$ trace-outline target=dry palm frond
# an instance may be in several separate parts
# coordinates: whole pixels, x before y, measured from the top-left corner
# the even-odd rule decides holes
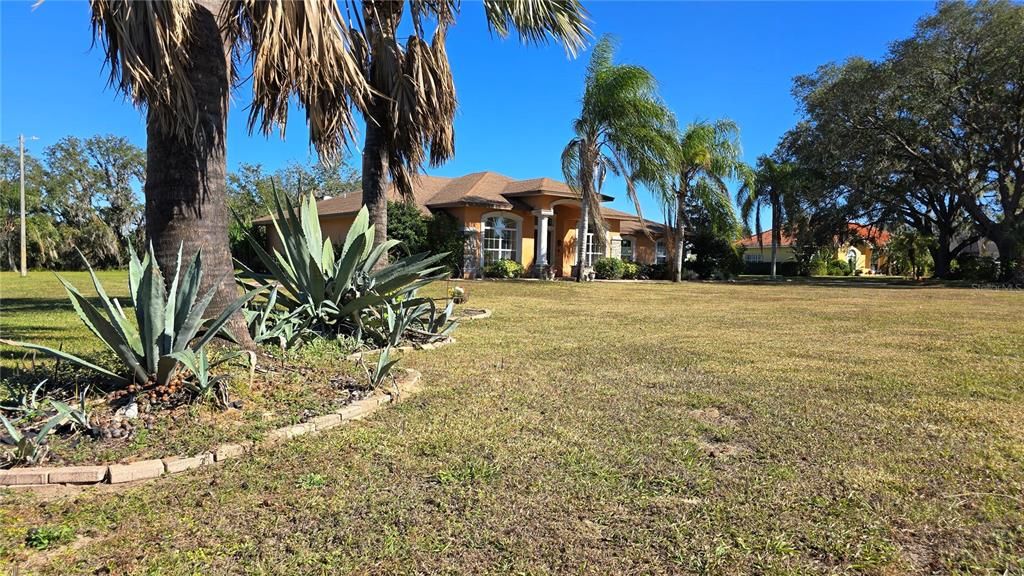
[[[404,47],[395,40],[393,35],[380,33],[372,35],[369,41],[371,66],[369,72],[370,82],[380,101],[366,120],[381,127],[384,136],[388,170],[392,181],[400,192],[408,198],[412,195],[412,177],[428,159],[435,166],[447,161],[454,153],[454,137],[453,124],[457,103],[454,84],[445,49],[446,27],[438,25],[430,45],[417,36],[411,36]],[[370,30],[381,30],[375,23]]]
[[[363,110],[369,97],[369,89],[360,64],[360,39],[353,39],[345,26],[336,3],[330,0],[233,0],[224,4],[222,17],[226,19],[228,39],[238,60],[248,56],[252,64],[253,101],[248,120],[249,130],[258,126],[267,135],[277,128],[283,132],[287,119],[289,98],[294,94],[305,109],[311,140],[321,157],[328,161],[335,158],[353,134],[355,125],[352,115],[352,105]]]
[[[103,44],[106,61],[110,68],[110,84],[132,99],[136,105],[148,107],[163,130],[187,140],[196,136],[198,120],[193,88],[187,72],[188,66],[186,46],[189,40],[189,25],[193,15],[192,0],[90,0],[94,42],[98,40]]]
[[[380,127],[384,141],[383,150],[390,179],[401,194],[408,198],[412,196],[412,178],[428,160],[431,165],[438,166],[454,155],[454,118],[457,107],[456,91],[446,48],[447,30],[458,14],[459,1],[452,0],[345,0],[346,11],[353,23],[354,51],[372,91],[372,104],[366,108],[366,122]],[[515,27],[523,39],[532,42],[540,42],[552,38],[563,41],[571,54],[580,48],[589,31],[584,23],[584,11],[577,0],[518,0],[514,2],[492,1],[485,4],[490,27],[504,37]],[[413,33],[403,46],[395,37],[407,5]],[[435,26],[430,43],[426,42],[428,25]]]
[[[550,37],[562,41],[568,53],[574,56],[584,46],[586,37],[591,33],[585,21],[586,12],[578,0],[484,0],[484,6],[489,25],[499,36],[506,37],[512,28],[516,28],[522,41],[533,43],[542,43]]]

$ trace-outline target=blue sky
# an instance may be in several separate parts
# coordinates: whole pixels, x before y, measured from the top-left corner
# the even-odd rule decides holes
[[[733,118],[740,126],[747,161],[772,150],[780,137],[797,119],[797,107],[789,92],[793,76],[811,72],[820,64],[853,56],[881,57],[890,42],[911,35],[915,21],[935,8],[931,2],[636,2],[586,1],[595,35],[613,33],[620,41],[619,61],[647,66],[660,82],[661,94],[683,124],[698,119]],[[577,115],[588,52],[571,61],[560,46],[523,47],[517,39],[492,38],[486,28],[481,5],[471,0],[464,0],[462,15],[450,34],[448,47],[460,103],[456,122],[457,156],[443,167],[426,169],[431,174],[450,176],[491,169],[517,178],[546,176],[561,179],[559,154],[571,136],[570,122]],[[3,55],[0,77],[0,141],[13,146],[19,132],[40,137],[31,147],[36,152],[66,135],[117,134],[145,147],[145,117],[108,87],[99,49],[92,49],[88,5],[84,1],[49,0],[33,11],[30,2],[0,1],[0,49]],[[245,133],[248,86],[235,91],[229,122],[228,169],[242,162],[261,163],[272,170],[293,161],[313,162],[301,111],[295,110],[284,140]],[[616,197],[615,208],[630,209],[621,182],[609,181],[604,192]],[[658,204],[645,195],[644,215],[659,218]],[[356,141],[351,151],[357,161],[361,143]]]

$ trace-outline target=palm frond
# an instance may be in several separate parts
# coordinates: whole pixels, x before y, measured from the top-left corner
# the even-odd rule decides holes
[[[354,133],[353,106],[364,109],[370,93],[360,65],[358,46],[345,26],[337,4],[330,0],[232,0],[224,3],[222,15],[226,22],[228,40],[236,60],[249,59],[252,65],[253,100],[248,119],[249,131],[257,128],[266,135],[277,129],[283,132],[288,117],[289,99],[294,95],[305,110],[311,141],[321,157],[328,161],[335,159]]]
[[[140,107],[147,107],[164,132],[175,135],[184,140],[190,139],[199,133],[199,118],[194,97],[195,90],[188,75],[187,45],[190,40],[189,27],[194,17],[192,0],[143,1],[127,0],[90,0],[93,41],[102,43],[106,63],[109,67],[109,83]]]
[[[585,39],[590,33],[590,29],[586,23],[586,11],[578,0],[484,0],[485,13],[491,30],[506,38],[514,27],[523,42],[537,44],[543,43],[550,38],[560,41],[570,55],[575,56],[585,44]]]

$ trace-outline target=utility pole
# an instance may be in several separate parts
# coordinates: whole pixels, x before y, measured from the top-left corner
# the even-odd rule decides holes
[[[27,276],[26,228],[25,188],[24,159],[24,144],[25,138],[22,133],[19,137],[20,157],[20,265],[20,273],[21,277]]]

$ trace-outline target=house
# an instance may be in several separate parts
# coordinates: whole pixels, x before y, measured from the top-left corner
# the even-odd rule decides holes
[[[887,265],[881,250],[889,241],[890,233],[872,226],[867,226],[853,222],[849,222],[845,241],[836,237],[835,248],[835,258],[844,262],[857,261],[854,270],[863,273],[876,273]],[[742,238],[740,244],[744,250],[743,258],[745,263],[750,264],[766,263],[771,262],[772,230]],[[780,263],[796,261],[795,249],[796,245],[795,238],[783,231],[780,236],[776,262]]]
[[[576,262],[576,232],[581,212],[579,198],[565,183],[548,178],[517,180],[495,172],[485,171],[454,178],[420,175],[414,186],[414,202],[424,214],[446,212],[461,222],[465,239],[463,277],[480,277],[485,264],[501,259],[518,261],[533,276],[569,277]],[[668,258],[662,225],[622,211],[600,207],[609,228],[604,242],[595,242],[592,232],[587,239],[587,265],[601,257],[610,256],[647,264],[663,262]],[[340,243],[362,205],[361,192],[319,200],[318,205],[322,233],[336,243]],[[268,236],[271,247],[280,244],[271,226]],[[271,222],[269,216],[254,221],[258,225],[267,225]],[[389,192],[389,198],[399,200],[397,192],[393,187]],[[613,200],[608,196],[603,196],[603,201]]]

